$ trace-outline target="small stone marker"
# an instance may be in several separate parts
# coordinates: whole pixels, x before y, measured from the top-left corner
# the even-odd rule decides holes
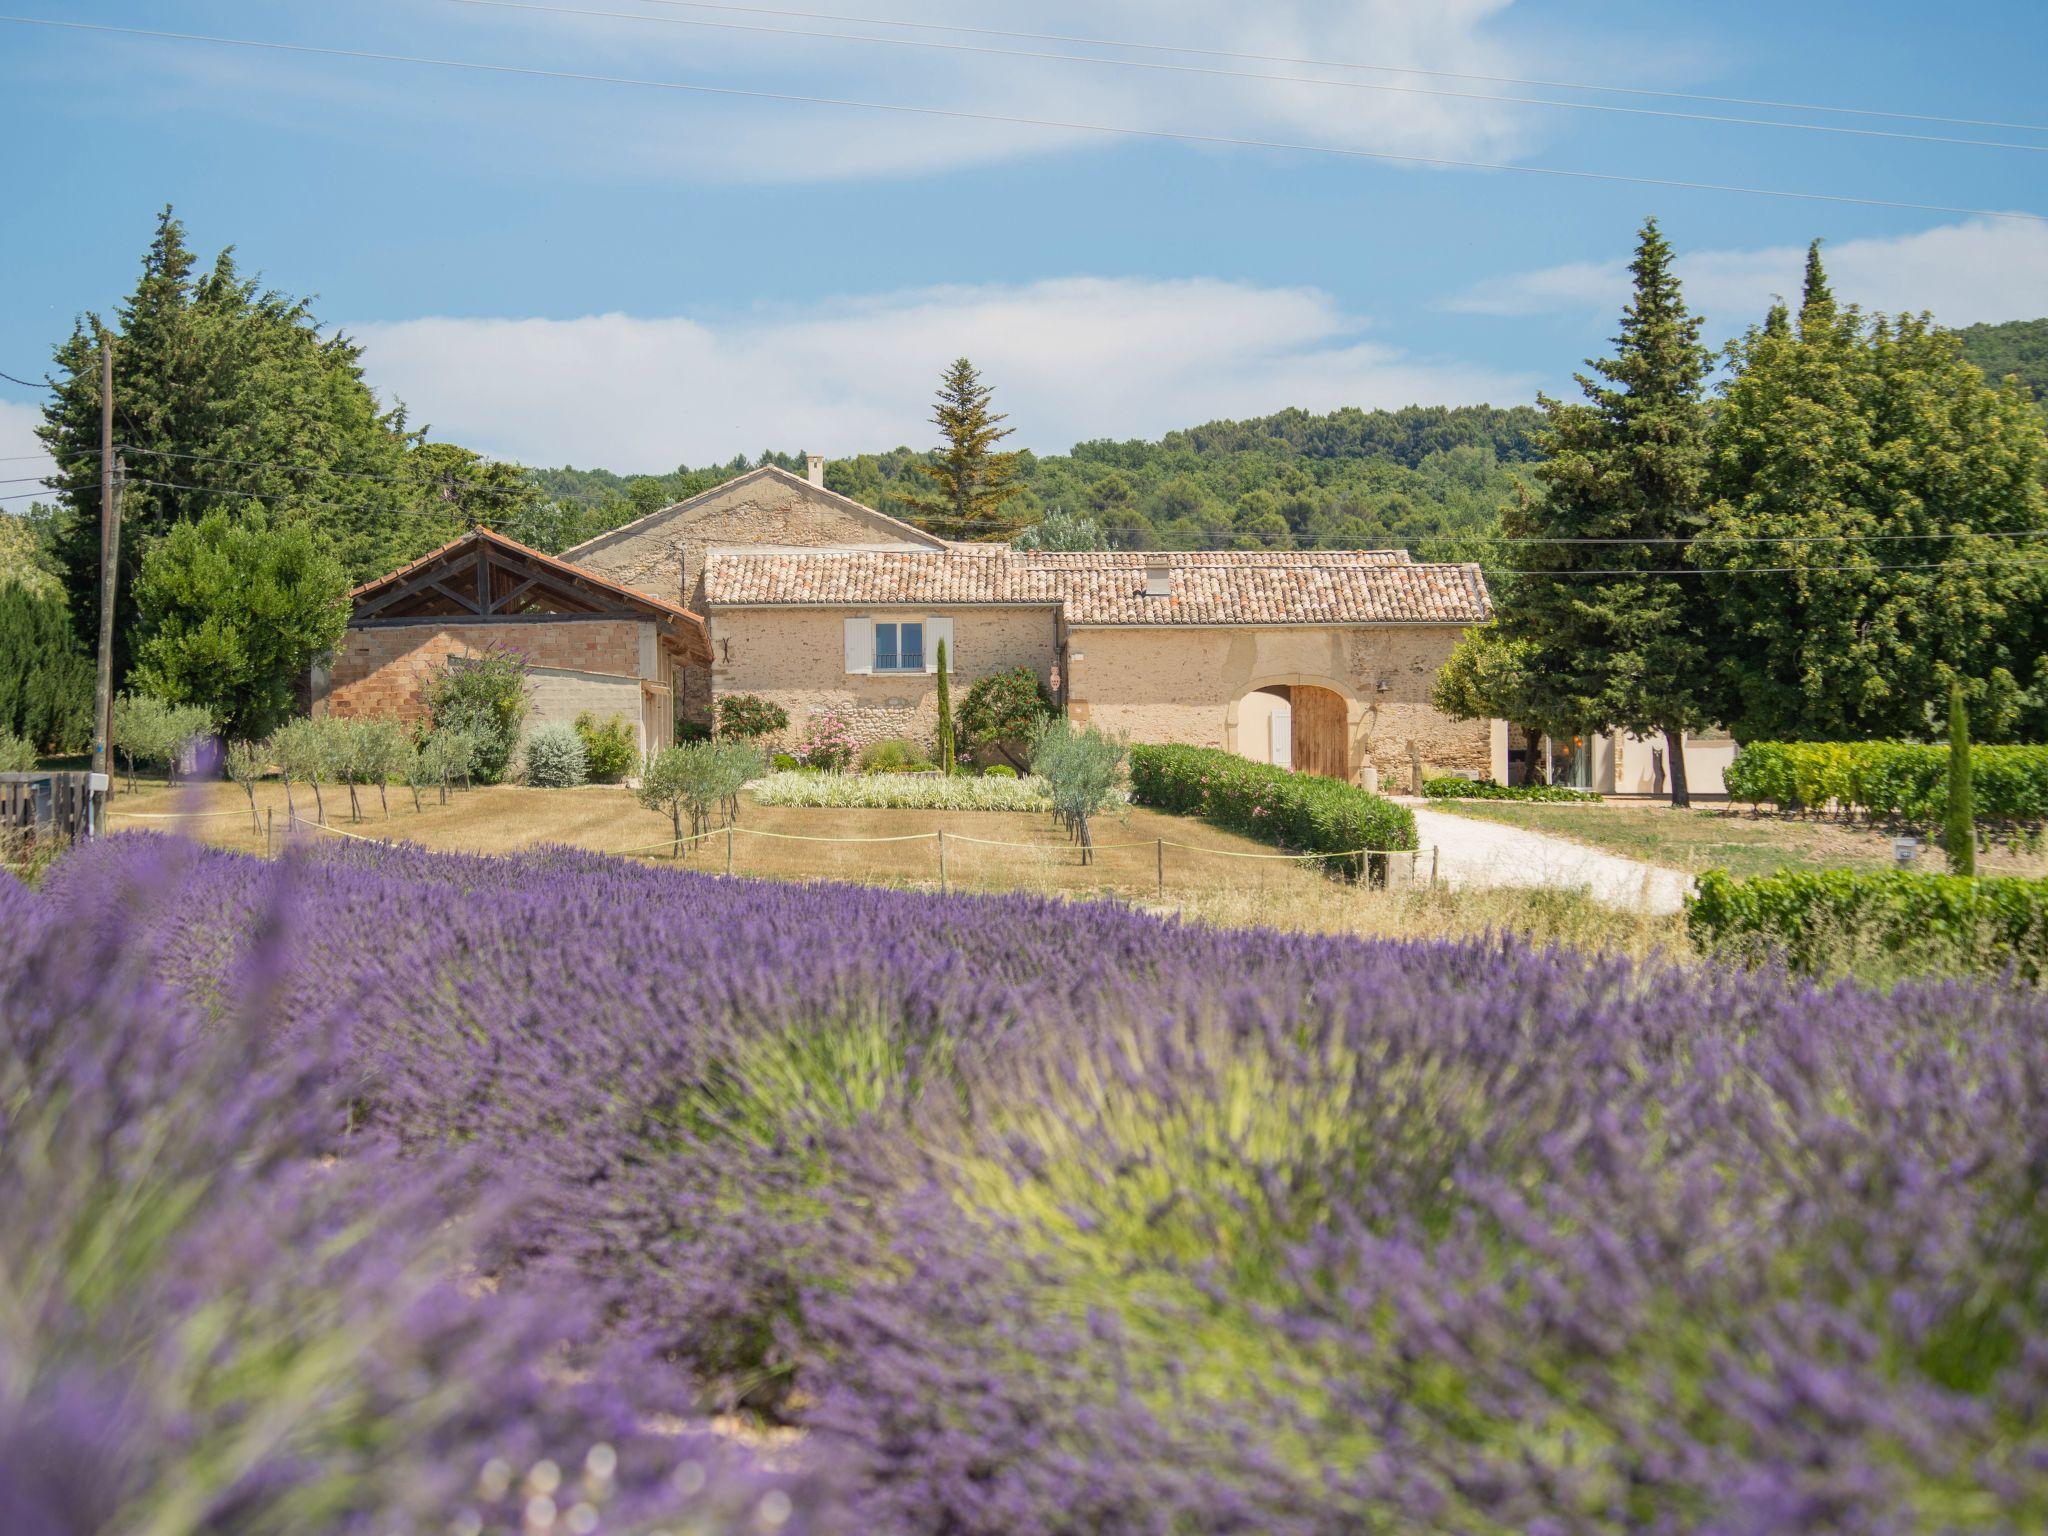
[[[1902,869],[1909,869],[1915,864],[1922,841],[1915,835],[1904,835],[1893,838],[1892,851],[1895,865]]]

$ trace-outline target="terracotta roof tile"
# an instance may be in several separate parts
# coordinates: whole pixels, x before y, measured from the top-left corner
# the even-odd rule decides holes
[[[705,563],[706,602],[713,606],[1059,606],[1074,625],[1452,623],[1483,622],[1492,610],[1478,566],[1416,563],[1403,551],[1039,553],[972,545],[932,551],[866,551],[855,549],[784,551],[713,550]],[[1145,567],[1160,560],[1171,569],[1169,596],[1145,596]]]

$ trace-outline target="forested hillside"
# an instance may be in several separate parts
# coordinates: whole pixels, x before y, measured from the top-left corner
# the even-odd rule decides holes
[[[1321,416],[1295,409],[1247,421],[1219,421],[1169,434],[1160,441],[1086,441],[1065,455],[1022,455],[1021,468],[1029,514],[1094,520],[1110,543],[1128,547],[1223,548],[1365,547],[1392,544],[1438,554],[1493,526],[1533,460],[1540,413],[1532,407],[1410,407],[1395,411],[1344,409]],[[580,507],[592,529],[616,525],[766,462],[802,472],[801,454],[770,452],[756,459],[656,476],[627,477],[600,470],[535,470],[531,475],[545,497]],[[829,486],[895,516],[909,514],[904,499],[925,453],[901,448],[832,462],[827,471]]]
[[[1994,380],[2016,374],[2039,401],[2048,402],[2048,318],[1993,324],[1978,324],[1958,330],[1966,356]]]

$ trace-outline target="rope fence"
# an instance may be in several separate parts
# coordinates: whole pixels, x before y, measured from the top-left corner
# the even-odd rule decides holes
[[[1048,843],[984,838],[945,830],[906,834],[850,837],[792,833],[732,825],[626,848],[590,850],[610,857],[641,857],[665,852],[671,856],[721,837],[725,840],[725,874],[734,874],[735,839],[745,837],[818,845],[861,846],[936,843],[939,888],[949,890],[952,879],[946,852],[950,843],[1051,854],[1056,849]],[[1351,859],[1388,861],[1380,867],[1385,883],[1394,884],[1398,859],[1407,858],[1407,883],[1420,879],[1422,853],[1429,853],[1427,882],[1434,885],[1438,876],[1438,850],[1362,848],[1319,852],[1257,852],[1213,847],[1160,837],[1084,846],[1084,862],[1092,862],[1095,855],[1144,849],[1154,851],[1156,892],[1163,900],[1166,888],[1166,854],[1169,849],[1196,855],[1263,862],[1298,863]],[[352,841],[389,845],[394,839],[364,835],[289,811],[285,813],[286,837],[299,827]],[[241,816],[249,813],[236,809],[210,812],[160,813],[112,811],[108,814],[141,820],[182,821]],[[271,811],[265,811],[263,831],[266,853],[275,849]]]

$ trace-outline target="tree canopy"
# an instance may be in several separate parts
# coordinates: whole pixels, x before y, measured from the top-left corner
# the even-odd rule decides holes
[[[950,539],[995,542],[1015,532],[1032,519],[1011,505],[1024,489],[1017,481],[1019,455],[996,451],[995,445],[1015,432],[1001,424],[1007,416],[992,409],[993,388],[983,383],[970,359],[958,357],[944,374],[931,417],[945,441],[933,458],[917,466],[933,487],[910,493],[908,501],[928,529]]]

